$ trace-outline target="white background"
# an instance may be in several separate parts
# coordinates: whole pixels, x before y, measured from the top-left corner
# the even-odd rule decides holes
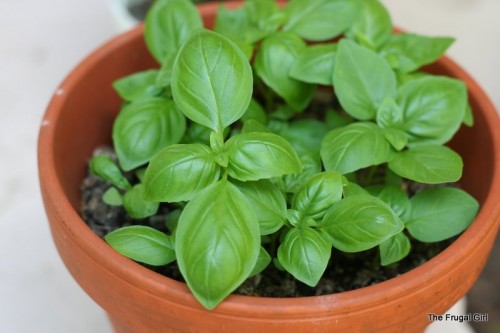
[[[36,164],[36,141],[40,120],[51,95],[67,73],[91,50],[119,32],[105,1],[100,0],[0,0],[0,332],[19,333],[34,332],[63,333],[112,332],[102,310],[82,292],[66,271],[59,258],[52,243],[39,192]],[[500,107],[500,0],[386,0],[396,25],[407,30],[427,34],[455,36],[458,40],[450,50],[449,55],[472,74],[481,83],[496,105]],[[435,332],[444,332],[442,327]]]

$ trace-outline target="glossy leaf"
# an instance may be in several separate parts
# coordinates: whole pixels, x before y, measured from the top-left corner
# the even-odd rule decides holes
[[[267,122],[267,116],[266,112],[262,106],[254,99],[252,99],[249,104],[248,108],[240,120],[244,122],[251,119],[259,122],[262,124],[266,124]]]
[[[379,164],[389,161],[390,146],[380,128],[372,123],[364,122],[355,123],[330,131],[325,137],[322,142],[321,149],[321,157],[326,170],[333,170],[345,174],[370,166]]]
[[[160,90],[156,85],[156,78],[158,75],[159,70],[145,70],[147,71],[138,72],[119,79],[113,82],[113,87],[123,100],[128,101],[133,101],[143,97],[152,97],[158,94]]]
[[[144,34],[147,47],[151,53],[159,63],[163,63],[166,57],[170,54],[175,54],[189,37],[193,31],[204,26],[198,11],[192,2],[188,0],[157,0],[148,12],[145,22],[145,30]]]
[[[448,187],[438,188],[428,189],[418,193],[411,199],[412,211],[410,220],[406,226],[411,235],[421,242],[436,242],[450,238],[464,231],[473,221],[479,209],[479,204],[474,198],[465,192],[459,189]]]
[[[305,227],[299,228],[292,228],[286,235],[278,250],[278,259],[282,266],[298,280],[312,287],[316,286],[327,267],[331,254],[331,245],[327,238],[318,231],[312,228]]]
[[[137,184],[131,189],[126,192],[123,197],[123,206],[125,210],[130,217],[134,219],[143,219],[155,215],[157,212],[159,207],[159,203],[150,201],[144,199],[144,188],[143,184]]]
[[[293,198],[292,203],[292,208],[300,212],[304,220],[310,219],[318,220],[322,218],[325,213],[333,204],[342,198],[343,191],[342,176],[340,173],[333,171],[326,171],[314,175],[307,180],[300,188]]]
[[[89,163],[89,169],[91,173],[106,181],[123,190],[131,188],[130,184],[114,161],[110,157],[103,155],[99,155],[92,157]]]
[[[124,107],[115,120],[113,127],[113,143],[121,166],[126,172],[147,163],[155,154],[163,148],[172,144],[178,143],[184,134],[186,125],[185,117],[179,112],[172,101],[161,98],[151,98],[138,100]]]
[[[296,80],[288,75],[292,66],[295,62],[300,51],[306,47],[305,42],[293,33],[279,32],[264,40],[258,53],[255,58],[254,68],[257,74],[265,83],[268,86],[280,96],[296,111],[301,111],[305,109],[313,97],[315,90],[315,86]]]
[[[121,206],[123,205],[123,201],[122,196],[118,190],[114,187],[110,187],[109,189],[105,191],[102,197],[103,202],[111,206]]]
[[[170,237],[163,233],[153,228],[145,226],[128,226],[116,230],[106,235],[105,240],[112,248],[121,254],[136,261],[156,266],[163,266],[175,260],[175,253],[173,250]]]
[[[398,34],[391,37],[381,50],[381,54],[386,58],[393,68],[403,73],[415,71],[424,65],[432,63],[439,59],[454,41],[454,38],[444,37],[431,37],[412,34]]]
[[[305,82],[313,84],[332,85],[332,78],[334,69],[336,49],[337,48],[336,44],[320,44],[306,47],[300,51],[289,73],[292,78]]]
[[[392,24],[390,16],[387,10],[379,0],[366,0],[361,2],[361,8],[360,13],[355,21],[347,33],[349,37],[354,39],[359,43],[374,50],[380,48],[390,37],[392,33]]]
[[[303,167],[303,171],[300,173],[284,175],[283,180],[285,188],[286,193],[296,193],[306,180],[310,177],[320,172],[322,168],[321,161],[320,157],[318,153],[304,153],[299,155],[299,158]]]
[[[335,90],[341,104],[345,111],[355,118],[362,120],[374,119],[377,111],[383,101],[388,97],[392,97],[396,92],[396,76],[386,61],[376,53],[366,48],[360,46],[349,40],[345,39],[339,42],[336,56],[335,67],[333,74],[333,82]]]
[[[230,138],[226,143],[226,149],[229,159],[229,164],[226,170],[231,177],[243,181],[256,180],[282,176],[282,175],[301,172],[302,168],[300,161],[297,154],[289,143],[283,138],[275,134],[260,132],[251,132],[237,135]]]
[[[461,157],[455,152],[449,148],[444,146],[420,146],[395,154],[388,165],[391,170],[402,177],[419,182],[431,184],[454,182],[460,179],[462,174],[463,163]]]
[[[300,155],[310,153],[319,153],[322,141],[328,130],[324,123],[315,119],[302,119],[298,120],[293,120],[287,123],[285,127],[279,131],[279,135],[286,139]]]
[[[349,28],[349,27],[356,19],[359,9],[356,2],[351,0],[291,0],[284,9],[287,16],[287,20],[283,26],[283,30],[295,33],[306,40],[317,41],[323,41],[331,39],[339,35]]]
[[[467,105],[467,91],[464,83],[454,79],[444,77],[428,76],[423,78],[410,81],[399,89],[396,97],[396,101],[403,111],[403,122],[402,129],[406,131],[410,135],[409,139],[411,143],[425,144],[432,143],[442,144],[449,141],[459,128],[464,118]]]
[[[383,188],[381,192],[378,194],[378,198],[385,202],[402,220],[406,222],[409,218],[411,211],[411,205],[410,200],[406,194],[400,189],[402,188],[392,185]]]
[[[217,33],[206,30],[200,30],[191,37],[183,46],[174,64],[172,76],[172,92],[174,100],[181,111],[190,119],[215,131],[222,133],[223,129],[239,119],[246,111],[251,99],[253,88],[252,70],[247,59],[240,49],[231,41]]]
[[[285,223],[285,219],[287,208],[286,200],[285,197],[278,187],[268,180],[261,180],[257,181],[250,181],[244,182],[236,181],[232,181],[235,185],[246,197],[255,211],[260,227],[260,233],[263,235],[272,234],[281,228]]]
[[[254,276],[260,273],[269,265],[272,260],[272,259],[268,252],[261,246],[260,249],[259,255],[256,263],[255,266],[249,276],[250,277]]]
[[[145,198],[152,201],[163,202],[175,202],[189,200],[206,187],[218,180],[220,172],[220,167],[215,161],[214,156],[210,148],[201,144],[184,144],[180,145],[172,145],[159,152],[151,161],[144,176]]]
[[[381,243],[379,247],[380,255],[380,261],[382,266],[387,266],[391,264],[395,263],[401,260],[406,257],[409,253],[411,249],[411,245],[410,241],[406,235],[402,231]]]
[[[233,185],[224,179],[207,188],[187,204],[180,218],[176,233],[176,242],[175,247],[178,264],[182,274],[195,297],[208,309],[212,309],[216,306],[245,280],[252,272],[259,256],[260,246],[260,238],[258,221],[252,206],[242,193]]]
[[[335,203],[327,212],[320,226],[330,237],[334,247],[345,252],[357,252],[367,250],[380,244],[394,235],[402,231],[404,227],[403,223],[387,204],[377,198],[367,195],[353,195],[345,198]]]

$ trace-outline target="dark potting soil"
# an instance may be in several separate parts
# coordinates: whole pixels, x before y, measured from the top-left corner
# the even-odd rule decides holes
[[[293,297],[323,295],[357,289],[388,280],[411,270],[421,265],[438,254],[455,240],[454,238],[442,242],[434,243],[422,243],[412,240],[412,249],[409,255],[397,264],[385,267],[381,266],[377,248],[359,253],[353,254],[344,253],[334,249],[332,253],[332,257],[324,275],[316,287],[312,288],[296,280],[288,273],[277,269],[275,265],[271,264],[261,273],[249,279],[235,291],[236,294],[269,297]],[[142,220],[134,220],[129,217],[121,206],[109,206],[102,201],[102,195],[110,185],[89,174],[82,183],[82,217],[93,231],[101,237],[118,228],[137,224],[150,226],[167,233],[166,223],[166,217],[170,209],[167,204],[161,205],[159,214],[151,218]],[[184,281],[181,275],[176,262],[162,267],[145,266],[159,273],[179,281]],[[112,155],[112,152],[105,149],[104,152]]]

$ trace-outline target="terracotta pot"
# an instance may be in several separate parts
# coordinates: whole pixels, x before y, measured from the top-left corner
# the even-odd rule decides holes
[[[80,199],[79,186],[86,172],[86,164],[93,149],[100,144],[109,143],[112,123],[121,103],[110,86],[116,78],[157,65],[147,52],[142,37],[142,26],[116,38],[90,55],[69,75],[56,92],[43,119],[39,139],[39,169],[42,193],[54,240],[61,256],[72,275],[86,292],[107,311],[117,332],[291,332],[421,332],[429,323],[427,313],[443,313],[467,292],[481,272],[496,236],[500,220],[499,192],[500,186],[500,122],[494,107],[476,82],[452,61],[444,58],[429,68],[430,72],[445,74],[462,79],[467,83],[476,122],[474,128],[462,128],[451,145],[463,155],[465,164],[462,186],[479,200],[482,206],[477,219],[450,247],[425,264],[396,278],[367,288],[325,296],[286,299],[231,296],[213,311],[205,311],[187,289],[186,285],[155,273],[118,254],[90,230],[79,215]],[[200,6],[207,26],[212,26],[216,8],[215,4]]]

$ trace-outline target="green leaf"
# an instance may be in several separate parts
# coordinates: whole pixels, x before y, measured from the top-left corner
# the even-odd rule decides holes
[[[403,223],[387,204],[377,198],[367,195],[360,195],[350,196],[336,202],[327,212],[320,226],[330,237],[334,247],[345,252],[360,252],[375,247],[392,236],[402,231],[404,227]]]
[[[105,191],[102,197],[103,202],[111,206],[121,206],[123,205],[123,201],[122,196],[118,190],[114,187],[110,187],[109,189]]]
[[[436,242],[450,238],[464,231],[473,221],[479,209],[479,203],[471,196],[465,192],[459,189],[449,187],[428,189],[418,193],[411,199],[412,211],[410,220],[406,226],[411,235],[418,240],[424,242]]]
[[[397,262],[401,260],[406,257],[409,253],[411,249],[411,245],[410,241],[406,235],[402,232],[400,232],[380,244],[379,248],[381,265],[386,266]]]
[[[302,111],[308,106],[315,92],[315,86],[297,80],[292,78],[288,75],[292,66],[295,62],[300,51],[306,47],[306,43],[294,34],[285,32],[279,32],[267,38],[262,42],[261,47],[255,58],[254,68],[257,74],[265,83],[268,86],[280,96],[296,111]]]
[[[421,66],[432,63],[439,59],[454,41],[454,38],[444,37],[431,37],[412,34],[399,34],[392,36],[382,48],[381,53],[396,70],[403,73],[408,73],[419,69]]]
[[[292,208],[300,212],[304,220],[311,219],[318,220],[322,218],[325,213],[331,206],[335,202],[339,201],[342,197],[343,191],[342,176],[340,173],[333,171],[326,171],[317,174],[309,178],[298,191],[293,198],[292,203]]]
[[[262,38],[263,38],[278,30],[279,26],[281,26],[287,16],[282,11],[278,5],[274,0],[252,0],[245,2],[245,9],[248,15],[250,21],[253,26],[257,27],[258,30],[262,32]]]
[[[444,77],[428,76],[423,78],[410,81],[401,87],[397,92],[396,101],[403,111],[403,124],[401,128],[410,135],[409,139],[410,143],[426,144],[433,143],[440,144],[448,142],[458,130],[465,116],[467,104],[467,90],[464,83],[454,79]]]
[[[112,133],[114,146],[121,166],[126,172],[147,163],[158,151],[167,146],[173,144],[178,143],[184,134],[186,125],[184,116],[179,112],[172,101],[161,98],[150,98],[138,100],[124,107],[115,120]]]
[[[242,193],[233,185],[225,180],[221,180],[204,190],[187,204],[180,218],[176,233],[176,240],[175,249],[180,270],[194,296],[208,309],[212,309],[241,284],[252,272],[259,256],[260,246],[260,238],[258,221],[252,206]]]
[[[254,276],[260,273],[269,265],[272,260],[272,259],[268,252],[261,246],[260,249],[259,255],[256,263],[255,266],[249,276],[250,277]]]
[[[366,0],[362,2],[362,6],[359,15],[347,33],[348,37],[355,39],[358,43],[375,50],[381,47],[390,37],[392,33],[392,24],[390,16],[387,10],[381,2],[377,0]]]
[[[362,47],[347,39],[339,41],[333,76],[333,82],[335,90],[341,104],[345,111],[355,118],[362,120],[374,119],[376,115],[377,110],[381,105],[385,98],[393,96],[396,92],[396,77],[393,71],[385,60],[378,54],[366,48]]]
[[[303,171],[300,173],[284,175],[283,179],[285,187],[285,191],[288,193],[296,193],[305,181],[310,177],[320,172],[322,167],[320,157],[318,153],[304,153],[299,155],[299,158],[303,167]]]
[[[318,231],[309,227],[292,228],[286,235],[284,240],[278,248],[278,259],[282,266],[298,280],[312,287],[316,286],[327,267],[331,254],[331,245],[326,238]]]
[[[285,8],[285,12],[287,15],[287,20],[283,27],[283,30],[292,32],[307,40],[316,41],[323,41],[331,39],[339,35],[348,29],[355,20],[358,14],[358,8],[357,3],[351,0],[290,0]]]
[[[349,181],[344,187],[343,191],[344,193],[344,197],[348,197],[358,195],[370,195],[370,193],[365,189],[356,183]]]
[[[131,188],[129,181],[124,177],[121,171],[114,161],[110,157],[102,155],[99,155],[92,157],[89,163],[89,168],[91,173],[121,189],[124,190]]]
[[[145,28],[144,35],[147,47],[151,53],[159,63],[163,63],[166,57],[170,54],[175,54],[189,37],[193,31],[204,26],[198,11],[191,1],[187,0],[157,0],[148,12],[145,22]]]
[[[209,147],[201,144],[180,144],[170,146],[159,152],[151,161],[144,176],[145,198],[152,201],[165,202],[175,202],[189,200],[193,198],[196,194],[206,187],[218,180],[220,172],[220,167],[215,161],[212,151]]]
[[[142,226],[128,226],[116,230],[106,235],[105,240],[112,248],[121,254],[136,261],[156,266],[163,266],[175,260],[175,253],[172,248],[170,237],[159,231],[150,227]]]
[[[185,135],[182,140],[182,143],[198,143],[206,145],[210,145],[210,136],[212,132],[209,128],[204,126],[197,123],[192,123],[192,121],[186,131]]]
[[[319,153],[322,141],[328,130],[324,123],[315,119],[302,119],[298,120],[294,120],[289,122],[286,127],[279,131],[279,135],[286,139],[300,155],[310,153]]]
[[[321,157],[326,170],[332,170],[337,171],[343,174],[349,173],[369,166],[376,165],[387,162],[389,158],[390,148],[389,144],[385,138],[382,130],[372,123],[366,122],[360,122],[351,124],[341,128],[335,129],[329,132],[322,141],[321,150]]]
[[[463,122],[466,126],[471,127],[474,125],[474,118],[471,106],[468,104],[466,108],[466,111]]]
[[[191,37],[184,45],[180,51],[174,65],[172,76],[172,91],[173,97],[178,107],[188,118],[217,132],[222,133],[224,128],[236,121],[245,113],[251,100],[253,89],[253,82],[252,71],[248,60],[239,48],[232,42],[223,36],[209,30],[200,30]]]
[[[272,234],[281,228],[285,223],[285,219],[287,208],[286,200],[283,194],[278,187],[268,180],[251,181],[243,182],[233,180],[232,183],[243,193],[254,209],[260,226],[260,231],[261,235]]]
[[[226,170],[231,177],[243,181],[256,180],[282,176],[282,175],[301,172],[302,168],[300,161],[297,154],[289,143],[283,138],[275,134],[260,132],[251,132],[232,136],[226,143],[226,149],[229,159],[229,164]]]
[[[133,101],[138,99],[142,97],[150,97],[154,96],[158,94],[160,90],[155,84],[158,74],[159,70],[145,70],[147,71],[138,72],[119,79],[113,82],[113,87],[120,97],[126,101]]]
[[[392,147],[398,151],[401,151],[408,143],[408,138],[405,132],[401,130],[392,128],[383,128],[382,132],[387,140],[391,145]]]
[[[214,30],[219,33],[232,40],[250,60],[253,53],[253,43],[259,40],[265,36],[265,32],[260,31],[257,27],[252,26],[247,8],[245,6],[231,10],[227,9],[223,4],[219,4]]]
[[[166,88],[171,86],[171,83],[173,67],[175,59],[176,59],[177,53],[169,53],[162,62],[161,67],[156,77],[156,85],[160,87]]]
[[[390,169],[400,176],[414,181],[431,184],[454,182],[460,179],[462,174],[463,163],[461,157],[455,152],[449,148],[444,146],[420,146],[395,154],[388,165]]]
[[[334,70],[335,57],[337,46],[336,44],[320,44],[318,45],[308,46],[299,52],[296,60],[292,66],[289,73],[291,77],[297,80],[313,84],[332,85],[332,78]]]
[[[134,219],[143,219],[155,215],[157,212],[159,207],[159,203],[150,201],[144,199],[144,188],[143,184],[138,184],[131,189],[127,191],[123,197],[123,205],[128,215]]]
[[[242,134],[253,132],[260,132],[271,133],[271,130],[269,129],[261,123],[255,120],[251,119],[250,119],[246,121],[245,122],[241,131]]]
[[[381,192],[378,194],[378,198],[385,202],[403,221],[408,221],[411,211],[411,205],[410,200],[406,194],[400,189],[402,188],[392,185],[390,185],[383,188]]]
[[[267,115],[265,111],[261,105],[254,99],[252,98],[248,107],[248,108],[240,120],[244,122],[251,119],[257,121],[262,124],[266,124],[267,122]]]

